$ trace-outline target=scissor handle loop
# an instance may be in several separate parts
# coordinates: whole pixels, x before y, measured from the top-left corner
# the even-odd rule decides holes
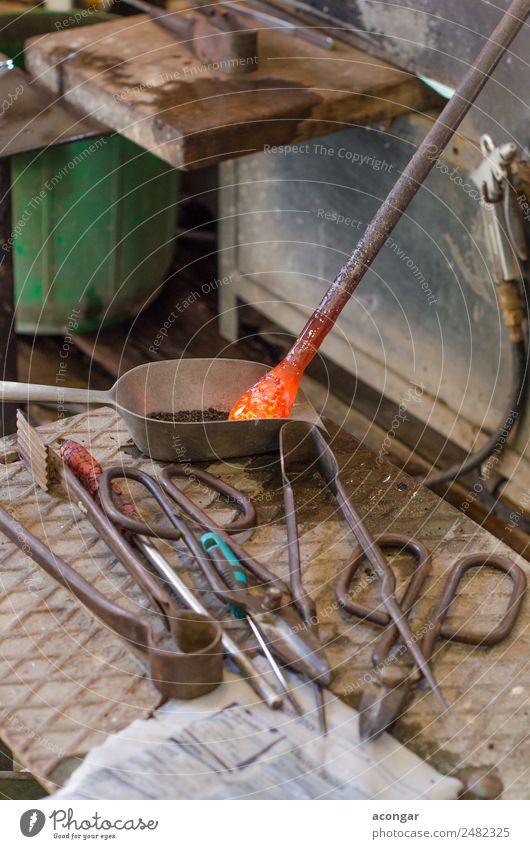
[[[456,562],[450,571],[441,593],[429,616],[429,621],[434,624],[433,630],[426,635],[426,644],[433,644],[438,636],[446,640],[477,646],[493,646],[503,641],[510,633],[520,612],[527,584],[527,578],[522,569],[506,557],[487,553],[477,553],[462,558]],[[477,633],[469,629],[449,627],[445,622],[451,605],[458,596],[458,589],[464,575],[471,569],[488,567],[499,572],[503,572],[511,579],[512,589],[506,609],[500,621],[487,632]],[[428,655],[430,646],[426,645]]]
[[[430,569],[431,558],[428,550],[422,543],[405,535],[396,533],[386,533],[375,538],[375,542],[382,551],[398,548],[411,554],[415,560],[414,571],[408,583],[403,597],[400,601],[400,606],[405,616],[409,611],[417,599]],[[386,611],[379,609],[369,609],[352,601],[350,594],[352,582],[361,564],[367,555],[360,549],[352,561],[339,575],[336,584],[336,597],[339,604],[344,610],[357,618],[374,623],[382,627],[387,627],[390,623],[390,616]],[[394,573],[389,569],[392,579],[391,591],[395,591],[396,579]]]
[[[170,540],[178,540],[182,538],[182,532],[174,526],[174,510],[168,497],[154,478],[138,469],[127,466],[113,466],[103,471],[100,479],[99,494],[102,508],[109,519],[116,525],[136,534]],[[159,505],[172,525],[162,524],[148,524],[132,515],[125,514],[115,502],[116,495],[113,486],[113,482],[119,479],[134,480],[146,488]]]
[[[191,516],[196,523],[212,532],[216,532],[219,528],[204,511],[174,484],[174,478],[182,478],[190,480],[197,480],[213,492],[219,495],[238,511],[238,516],[221,528],[227,533],[234,534],[253,528],[257,525],[257,515],[254,506],[249,498],[227,483],[205,471],[188,464],[173,464],[168,466],[161,472],[160,477],[166,492],[175,502]]]

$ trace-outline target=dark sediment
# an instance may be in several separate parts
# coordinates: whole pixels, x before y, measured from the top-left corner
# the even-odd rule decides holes
[[[147,417],[162,421],[180,423],[195,423],[202,422],[225,421],[228,419],[229,412],[220,410],[211,407],[203,410],[196,409],[194,410],[186,410],[171,412],[157,411],[149,413]]]

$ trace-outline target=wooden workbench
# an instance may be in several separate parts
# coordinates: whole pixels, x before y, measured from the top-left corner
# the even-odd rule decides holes
[[[261,150],[264,146],[297,143],[347,126],[365,124],[412,110],[423,110],[441,102],[438,96],[414,76],[338,41],[333,52],[267,28],[259,31],[259,68],[247,74],[227,74],[198,60],[184,44],[145,16],[141,15],[36,37],[26,42],[25,59],[28,70],[57,96],[124,135],[178,168],[191,169]]]
[[[154,707],[159,697],[147,679],[143,663],[0,534],[0,736],[49,789],[59,784],[87,750]],[[526,601],[514,634],[500,646],[489,649],[439,644],[435,661],[435,673],[452,710],[441,718],[437,703],[427,688],[422,690],[404,719],[396,726],[394,734],[443,773],[454,773],[471,766],[496,766],[505,784],[505,798],[528,798],[530,751],[528,727],[529,654],[528,605]],[[420,628],[440,587],[440,581],[457,556],[477,551],[502,553],[514,558],[528,573],[528,564],[480,527],[389,464],[376,465],[375,456],[346,435],[337,434],[332,440],[347,488],[374,533],[393,530],[420,538],[433,554],[432,573],[414,620]],[[338,609],[334,593],[336,573],[350,563],[353,537],[336,512],[336,504],[323,493],[318,478],[312,478],[297,490],[304,582],[317,603],[321,633],[333,672],[332,691],[357,707],[366,674],[371,670],[370,657],[377,628],[351,620]],[[12,437],[0,442],[1,504],[119,603],[146,612],[138,592],[75,505],[67,503],[58,491],[40,492],[14,451]],[[254,555],[285,576],[288,569],[280,474],[276,455],[213,463],[207,467],[255,500],[260,524],[245,544]],[[151,473],[160,465],[137,455],[121,420],[109,409],[104,408],[41,427],[48,442],[69,436],[83,441],[102,464],[133,463]],[[488,627],[507,599],[509,583],[492,572],[467,581],[455,615],[461,624],[469,618],[477,628]],[[172,552],[174,566],[205,593],[204,601],[214,611],[220,610],[195,566],[182,552]],[[377,584],[365,570],[359,602],[377,599]],[[195,494],[220,522],[228,520],[226,507],[208,501],[201,487]],[[410,563],[402,556],[393,559],[401,579],[410,574]],[[233,623],[240,639],[244,625]]]

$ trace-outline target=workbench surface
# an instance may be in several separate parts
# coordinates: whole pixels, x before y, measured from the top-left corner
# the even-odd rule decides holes
[[[136,717],[145,716],[157,701],[157,694],[145,677],[143,663],[2,536],[0,542],[0,736],[51,790],[88,749]],[[489,649],[439,643],[434,663],[435,673],[452,711],[440,718],[438,703],[425,687],[393,732],[399,739],[443,773],[454,773],[471,766],[496,766],[505,784],[505,798],[528,798],[530,753],[528,726],[529,655],[528,606],[526,601],[513,636],[497,647]],[[440,587],[440,580],[458,556],[476,551],[510,555],[528,572],[528,564],[479,526],[387,463],[376,464],[374,455],[345,434],[337,434],[332,440],[347,489],[374,534],[392,530],[418,537],[433,553],[432,573],[414,621],[420,629]],[[352,558],[352,537],[316,476],[296,490],[305,585],[317,602],[321,633],[333,671],[332,692],[357,707],[378,628],[350,620],[336,605],[334,592],[336,575]],[[144,603],[119,563],[115,563],[79,510],[54,489],[49,493],[38,491],[14,451],[11,436],[0,443],[1,504],[100,587],[131,608],[144,610]],[[260,523],[244,546],[284,577],[288,569],[280,474],[276,455],[207,464],[207,468],[250,496],[256,504]],[[120,418],[104,407],[39,429],[50,442],[67,437],[80,439],[102,464],[133,463],[152,473],[160,465],[138,455]],[[451,621],[462,623],[469,619],[476,628],[491,626],[492,618],[503,609],[510,588],[508,581],[492,572],[468,580]],[[194,565],[181,551],[173,554],[175,566],[205,592],[204,601],[216,612],[219,608]],[[377,599],[377,583],[365,569],[358,601],[362,603]],[[216,502],[209,504],[203,490],[196,491],[197,499],[222,521],[227,521],[227,507]],[[401,579],[410,574],[410,564],[403,555],[393,559]],[[241,638],[244,625],[233,623]]]
[[[416,77],[338,41],[332,52],[297,38],[264,28],[259,31],[259,68],[247,74],[227,74],[197,59],[178,39],[142,14],[99,24],[38,36],[26,41],[25,60],[27,69],[63,101],[73,105],[84,115],[91,115],[178,168],[191,169],[261,150],[265,146],[300,142],[351,125],[366,124],[411,110],[424,110],[440,103],[440,98]]]

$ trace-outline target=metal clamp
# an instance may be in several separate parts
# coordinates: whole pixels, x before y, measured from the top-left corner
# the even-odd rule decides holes
[[[517,175],[514,165],[518,150],[517,146],[510,142],[496,147],[489,135],[483,135],[480,142],[484,160],[472,175],[473,181],[481,188],[486,236],[490,254],[494,278],[498,288],[499,298],[504,322],[510,332],[510,336],[513,341],[520,341],[523,337],[524,308],[520,290],[521,271],[520,264],[528,259],[528,254],[524,226],[524,221],[517,184]]]

